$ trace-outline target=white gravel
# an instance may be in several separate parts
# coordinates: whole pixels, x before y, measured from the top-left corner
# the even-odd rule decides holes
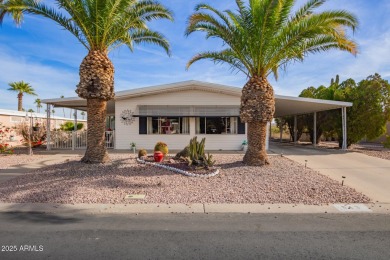
[[[221,167],[221,172],[218,176],[207,178],[191,178],[163,169],[137,163],[135,159],[123,154],[111,154],[112,163],[104,165],[86,165],[76,161],[71,161],[60,165],[50,166],[0,184],[0,202],[27,202],[76,203],[236,203],[296,203],[313,204],[340,203],[365,203],[370,201],[368,197],[325,176],[283,157],[275,156],[270,157],[271,165],[264,167],[250,167],[242,164],[242,155],[214,154],[218,166]],[[126,194],[145,194],[146,198],[142,201],[125,199]]]

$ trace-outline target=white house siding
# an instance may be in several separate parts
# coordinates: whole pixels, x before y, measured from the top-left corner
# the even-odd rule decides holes
[[[199,135],[195,134],[195,117],[190,117],[190,134],[160,135],[139,135],[139,120],[137,117],[131,125],[124,125],[120,119],[120,115],[123,110],[129,109],[138,114],[138,105],[156,105],[199,106],[203,105],[208,106],[218,105],[219,106],[240,105],[240,97],[206,91],[196,90],[187,90],[168,93],[161,93],[157,95],[151,95],[140,97],[131,98],[123,100],[116,100],[115,105],[116,149],[130,149],[130,142],[135,142],[138,148],[144,148],[149,150],[153,149],[156,142],[161,141],[167,143],[168,147],[175,150],[182,149],[188,144],[190,139],[195,136],[199,138],[206,137],[206,149],[213,150],[240,150],[243,140],[246,140],[246,135],[241,134]]]

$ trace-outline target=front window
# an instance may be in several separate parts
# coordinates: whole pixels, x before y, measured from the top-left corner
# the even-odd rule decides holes
[[[148,130],[148,134],[189,134],[189,119],[186,117],[148,117],[147,120]]]
[[[196,133],[199,134],[237,134],[237,130],[238,118],[236,117],[197,117],[196,120]]]

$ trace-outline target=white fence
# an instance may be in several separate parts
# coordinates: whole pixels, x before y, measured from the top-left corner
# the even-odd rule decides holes
[[[67,149],[71,150],[80,149],[86,149],[87,143],[87,131],[80,130],[82,131],[50,131],[50,145],[51,149]],[[115,131],[105,131],[105,142],[106,148],[111,148],[111,149],[115,148],[114,144],[115,144]]]

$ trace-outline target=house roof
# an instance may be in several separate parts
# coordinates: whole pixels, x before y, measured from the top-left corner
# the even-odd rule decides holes
[[[115,111],[114,101],[133,98],[142,96],[153,95],[165,92],[165,93],[192,90],[202,90],[202,91],[218,93],[240,97],[241,95],[242,88],[229,86],[218,84],[191,80],[190,81],[186,81],[168,84],[139,88],[116,92],[114,100],[108,102],[108,113]],[[352,103],[348,102],[325,100],[288,96],[275,95],[275,107],[276,105],[275,117],[303,114],[335,109],[343,107],[348,107],[352,106]],[[47,99],[41,101],[44,103],[49,104],[59,107],[68,107],[80,110],[86,110],[86,100],[76,97],[72,97],[68,98]]]

